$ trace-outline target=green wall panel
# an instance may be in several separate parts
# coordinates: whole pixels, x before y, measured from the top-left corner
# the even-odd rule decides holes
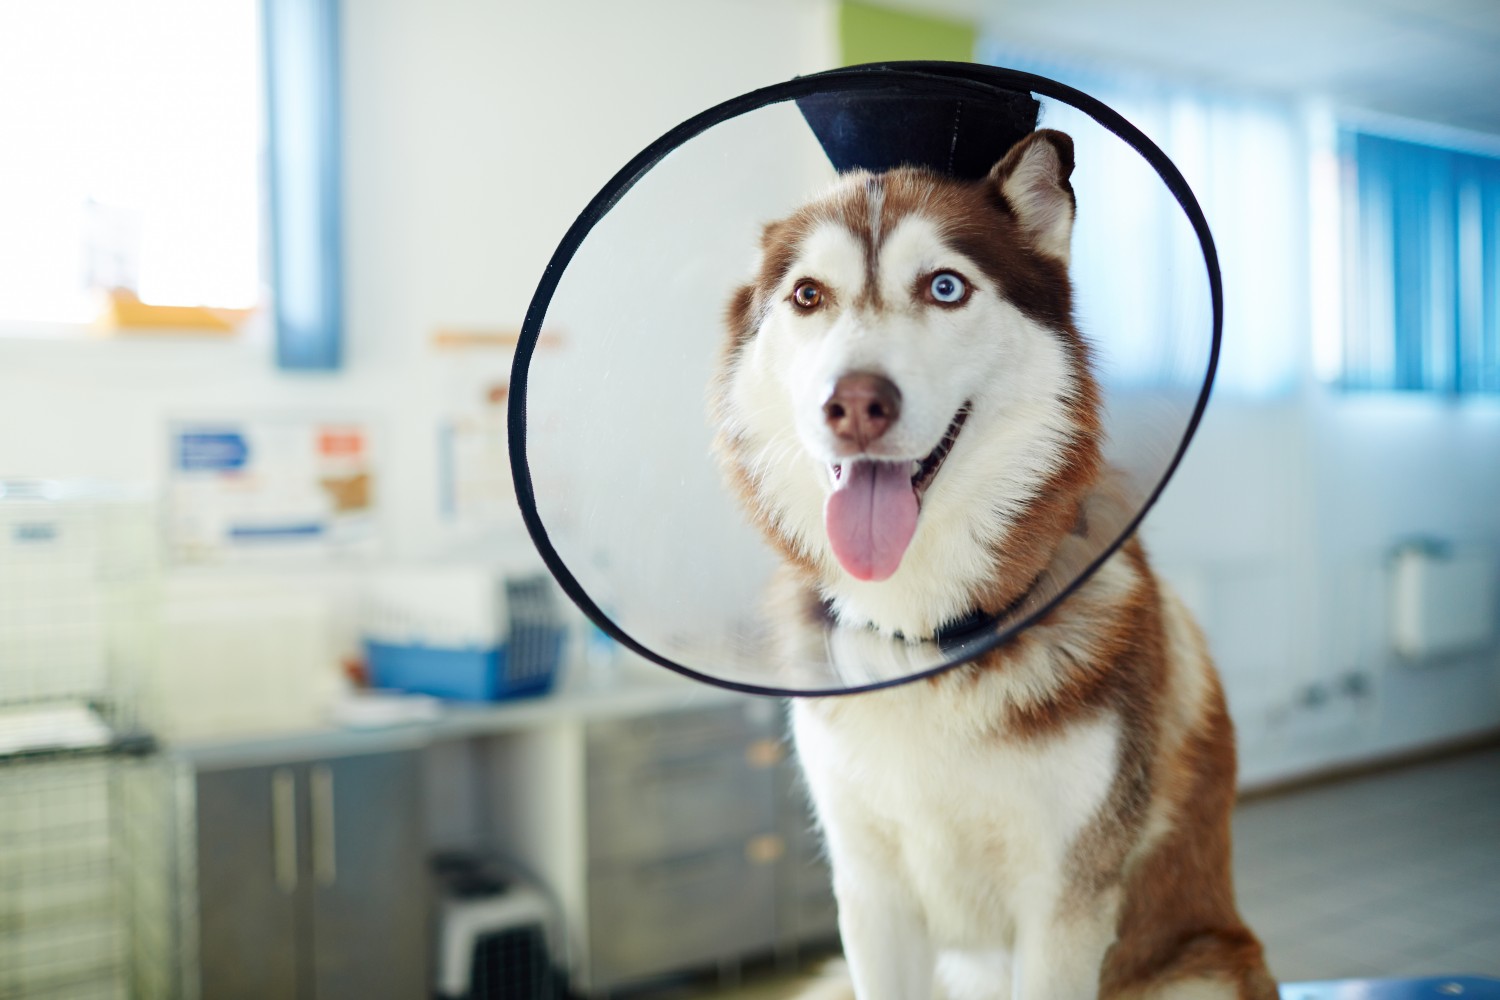
[[[839,6],[839,36],[841,61],[845,65],[872,62],[919,59],[930,60],[972,61],[977,31],[972,23],[895,9],[855,0],[845,0]]]

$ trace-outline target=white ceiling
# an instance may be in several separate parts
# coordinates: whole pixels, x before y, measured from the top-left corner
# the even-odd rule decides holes
[[[1296,96],[1321,95],[1344,107],[1406,117],[1500,135],[1500,0],[1246,0],[1236,3],[1211,0],[884,0],[898,6],[957,16],[983,25],[988,39],[1047,55],[1126,69],[1143,69],[1204,83]]]

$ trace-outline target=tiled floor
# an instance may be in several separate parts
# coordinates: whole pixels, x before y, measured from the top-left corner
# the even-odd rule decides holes
[[[1272,970],[1283,983],[1327,979],[1482,974],[1500,977],[1500,748],[1252,801],[1241,805],[1235,820],[1237,881],[1243,914],[1265,942]],[[774,1000],[795,995],[795,978],[750,973],[740,988],[728,989],[682,984],[661,997],[725,1000]]]
[[[1281,980],[1478,973],[1500,976],[1500,750],[1492,750],[1243,804],[1236,815],[1236,871],[1242,911],[1265,942],[1273,971]]]

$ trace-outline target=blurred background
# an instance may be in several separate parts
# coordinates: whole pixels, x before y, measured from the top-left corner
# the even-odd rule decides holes
[[[690,684],[622,653],[570,608],[531,550],[510,487],[504,431],[510,360],[533,289],[574,216],[633,154],[689,115],[755,87],[843,64],[906,58],[973,60],[1037,72],[1092,93],[1124,114],[1173,156],[1204,205],[1222,256],[1227,308],[1219,382],[1193,448],[1143,530],[1150,553],[1204,623],[1231,699],[1246,799],[1237,822],[1241,899],[1285,979],[1500,971],[1500,122],[1500,10],[1490,0],[1264,3],[767,0],[211,0],[0,0],[0,998],[674,995],[776,994],[838,943],[827,879],[784,740],[781,704]],[[563,327],[545,329],[538,351],[565,361],[580,343]],[[1169,250],[1141,232],[1142,257]]]

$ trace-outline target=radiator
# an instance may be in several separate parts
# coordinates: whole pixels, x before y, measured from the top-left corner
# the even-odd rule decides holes
[[[1479,546],[1451,546],[1426,542],[1405,544],[1397,549],[1391,564],[1391,622],[1393,647],[1399,656],[1411,662],[1425,662],[1483,649],[1494,644],[1500,612],[1500,590],[1497,586],[1497,560],[1494,550]]]

